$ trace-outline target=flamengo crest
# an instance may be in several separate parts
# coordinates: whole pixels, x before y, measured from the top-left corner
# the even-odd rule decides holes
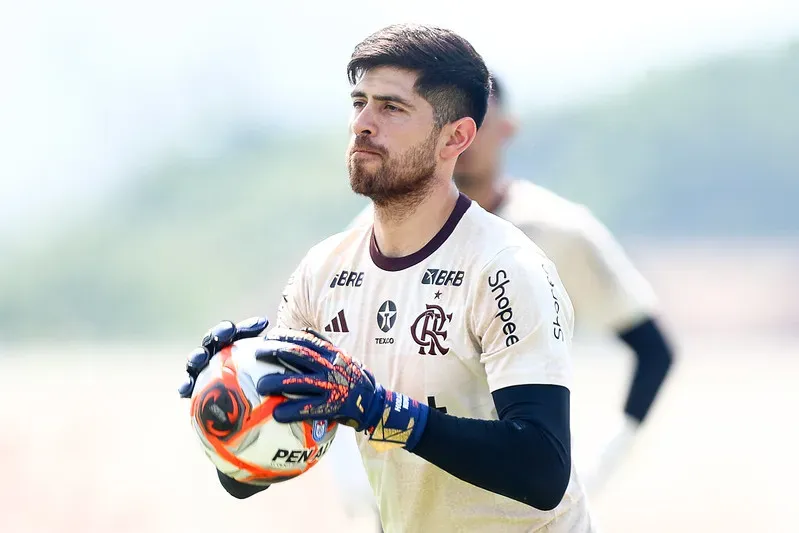
[[[420,355],[444,355],[448,353],[449,349],[442,346],[442,341],[447,340],[447,332],[444,328],[447,321],[452,321],[452,314],[446,314],[442,307],[436,305],[426,304],[426,310],[417,317],[410,328],[413,339],[420,347],[419,352]]]

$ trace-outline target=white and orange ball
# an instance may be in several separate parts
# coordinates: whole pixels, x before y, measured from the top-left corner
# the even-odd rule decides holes
[[[282,423],[275,421],[272,415],[275,407],[287,399],[279,396],[261,397],[256,390],[256,384],[262,375],[286,372],[282,366],[255,359],[255,350],[263,341],[262,337],[239,340],[212,358],[209,364],[198,376],[191,399],[191,412],[192,424],[208,457],[222,473],[240,482],[257,485],[273,484],[294,478],[314,466],[328,450],[336,434],[335,422],[317,421]]]

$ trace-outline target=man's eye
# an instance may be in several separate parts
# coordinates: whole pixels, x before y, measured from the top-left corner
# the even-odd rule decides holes
[[[391,111],[391,112],[400,111],[400,110],[401,109],[396,106],[390,104],[386,104],[385,107],[386,110]]]
[[[353,108],[358,109],[362,108],[365,104],[363,101],[353,101],[352,104]]]

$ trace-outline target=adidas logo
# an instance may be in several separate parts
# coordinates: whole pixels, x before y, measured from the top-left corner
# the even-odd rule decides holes
[[[343,310],[340,310],[337,315],[332,320],[329,324],[325,326],[324,331],[328,332],[345,333],[349,331]]]

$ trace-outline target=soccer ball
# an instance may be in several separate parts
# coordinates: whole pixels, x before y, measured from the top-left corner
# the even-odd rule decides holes
[[[332,443],[337,427],[335,422],[319,421],[307,421],[284,424],[273,420],[272,414],[275,407],[287,399],[281,396],[261,397],[256,390],[256,382],[262,375],[287,372],[281,365],[255,360],[255,351],[263,338],[241,339],[218,353],[198,376],[191,399],[191,415],[192,423],[206,454],[219,471],[240,482],[257,485],[273,484],[294,478],[314,466],[327,451]]]

